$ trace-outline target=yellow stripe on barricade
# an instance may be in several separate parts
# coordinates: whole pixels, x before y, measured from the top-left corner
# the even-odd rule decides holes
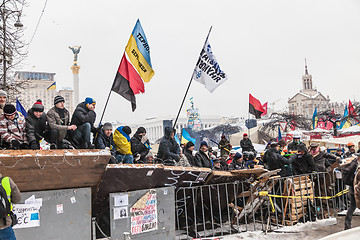
[[[275,212],[275,208],[272,200],[272,196],[274,198],[289,198],[293,199],[300,198],[312,198],[321,199],[325,199],[325,200],[333,198],[338,197],[344,194],[348,193],[349,189],[345,189],[347,190],[343,190],[333,196],[322,197],[310,196],[288,196],[276,195],[270,194],[266,191],[259,191],[259,195],[262,196],[268,196],[272,207],[272,212]]]

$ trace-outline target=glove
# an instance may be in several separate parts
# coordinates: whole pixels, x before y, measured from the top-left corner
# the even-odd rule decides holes
[[[142,136],[141,141],[142,144],[146,144],[144,143],[148,140],[148,136],[146,134]]]
[[[13,149],[15,150],[20,149],[21,145],[19,141],[17,140],[12,140],[11,143],[12,149]]]
[[[32,141],[30,144],[30,148],[34,150],[37,150],[38,148],[38,146],[35,141]]]

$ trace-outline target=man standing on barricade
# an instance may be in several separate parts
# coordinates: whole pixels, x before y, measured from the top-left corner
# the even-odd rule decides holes
[[[321,172],[326,172],[326,169],[332,165],[329,161],[330,159],[333,160],[340,160],[340,158],[335,156],[335,155],[328,153],[325,151],[321,151],[320,147],[318,143],[311,143],[310,146],[310,154],[312,155],[313,159],[318,171]]]
[[[298,146],[298,152],[295,154],[291,156],[290,160],[292,163],[293,175],[298,175],[302,174],[311,173],[317,170],[316,166],[314,162],[313,158],[309,152],[308,152],[305,144],[302,144]]]

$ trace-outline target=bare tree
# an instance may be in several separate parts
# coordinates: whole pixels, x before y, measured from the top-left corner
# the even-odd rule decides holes
[[[26,56],[25,43],[23,39],[23,26],[20,20],[21,15],[25,0],[1,0],[0,11],[0,30],[1,28],[0,39],[1,43],[0,48],[0,70],[1,68],[0,77],[0,88],[12,93],[10,95],[15,95],[24,88],[24,83],[16,83],[14,79],[14,70],[21,68],[21,63]]]

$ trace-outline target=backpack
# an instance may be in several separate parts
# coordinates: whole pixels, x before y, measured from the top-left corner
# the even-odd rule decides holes
[[[355,178],[355,172],[357,168],[358,164],[358,161],[356,157],[354,160],[353,160],[348,164],[343,167],[341,171],[342,173],[342,177],[343,181],[346,185],[353,186],[354,176]]]
[[[9,200],[8,200],[6,192],[3,186],[2,186],[1,182],[3,178],[0,178],[0,219],[4,219],[10,212],[11,211],[10,204]]]

